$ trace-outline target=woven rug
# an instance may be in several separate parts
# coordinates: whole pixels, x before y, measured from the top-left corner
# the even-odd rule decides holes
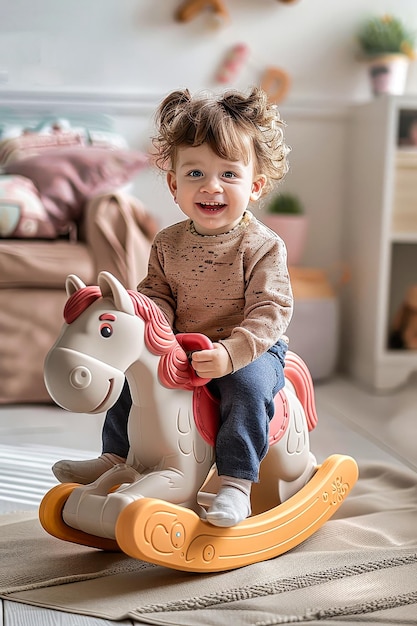
[[[385,464],[367,464],[360,467],[360,479],[336,516],[299,547],[277,558],[233,571],[207,575],[183,573],[137,561],[122,554],[106,553],[60,541],[46,534],[32,513],[3,515],[0,519],[0,598],[112,620],[130,619],[143,624],[195,626],[199,624],[218,626],[229,624],[260,626],[288,623],[346,625],[354,623],[379,624],[417,624],[417,475],[410,470]]]

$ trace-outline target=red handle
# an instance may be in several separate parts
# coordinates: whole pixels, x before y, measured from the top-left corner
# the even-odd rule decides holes
[[[184,350],[186,352],[196,351],[208,349],[213,349],[213,345],[210,339],[205,335],[198,333],[180,333],[175,336],[178,342]],[[191,370],[190,381],[193,386],[202,386],[210,382],[211,378],[203,378],[198,375],[192,367]]]

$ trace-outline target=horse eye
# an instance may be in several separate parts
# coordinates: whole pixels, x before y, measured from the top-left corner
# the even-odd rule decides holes
[[[100,333],[103,338],[110,338],[113,333],[113,329],[111,325],[107,323],[103,323],[100,327]]]

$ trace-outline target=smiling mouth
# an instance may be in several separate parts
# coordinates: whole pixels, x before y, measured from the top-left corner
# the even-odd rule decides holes
[[[111,394],[113,387],[114,383],[114,379],[112,378],[110,379],[109,380],[109,388],[107,393],[104,399],[103,400],[93,411],[97,412],[100,411],[101,407],[104,406],[108,399]]]
[[[204,203],[200,202],[202,203],[198,203],[198,205],[202,210],[210,212],[217,212],[222,209],[226,206],[224,203],[215,203],[217,202]]]

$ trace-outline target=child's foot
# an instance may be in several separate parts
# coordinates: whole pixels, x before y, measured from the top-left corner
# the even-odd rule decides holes
[[[222,476],[222,484],[213,502],[207,512],[206,517],[207,521],[216,526],[225,527],[233,526],[245,519],[251,514],[250,497],[251,481]]]
[[[126,459],[115,454],[111,453],[104,453],[99,457],[94,459],[83,461],[79,461],[63,460],[59,461],[53,465],[52,470],[56,478],[62,483],[72,483],[89,484],[93,482],[108,470],[116,465],[125,463]]]

